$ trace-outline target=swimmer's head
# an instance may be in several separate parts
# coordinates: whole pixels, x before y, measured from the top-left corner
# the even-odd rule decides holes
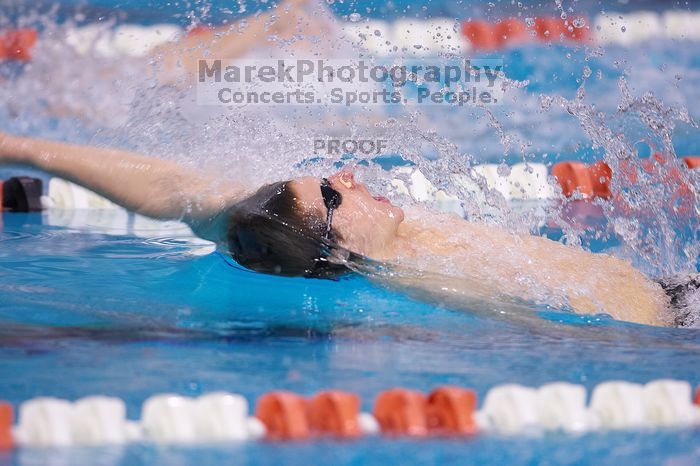
[[[403,218],[403,211],[382,198],[371,196],[364,185],[356,182],[351,172],[341,172],[330,177],[326,181],[316,178],[306,177],[264,186],[251,196],[232,207],[228,233],[229,249],[234,259],[245,267],[261,272],[281,275],[331,278],[350,272],[348,263],[361,257],[381,258],[386,248],[390,245]]]
[[[352,172],[348,170],[343,170],[327,178],[329,186],[338,192],[342,197],[342,204],[333,212],[332,226],[341,238],[338,242],[342,247],[370,258],[382,259],[395,240],[399,226],[405,216],[401,208],[393,205],[385,197],[373,196],[365,185],[356,181]],[[303,177],[291,181],[290,186],[296,195],[297,201],[304,211],[313,212],[322,218],[326,217],[327,211],[320,188],[321,180],[313,177]]]
[[[314,212],[304,210],[298,201],[290,182],[280,182],[261,187],[256,193],[233,206],[230,218],[228,232],[228,244],[231,255],[241,265],[255,271],[277,275],[332,278],[351,272],[342,261],[328,260],[333,246],[341,237],[333,228],[328,233],[322,217]]]

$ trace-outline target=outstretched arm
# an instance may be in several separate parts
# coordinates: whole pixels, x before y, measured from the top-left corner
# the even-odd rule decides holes
[[[196,76],[199,59],[209,58],[224,59],[238,59],[258,47],[269,46],[273,38],[288,41],[294,36],[303,33],[315,32],[312,27],[314,23],[310,19],[304,18],[300,6],[308,0],[286,0],[271,9],[244,18],[233,23],[215,28],[201,30],[194,34],[187,35],[175,42],[162,45],[154,49],[150,54],[156,64],[156,76],[161,84],[176,84],[185,74],[190,78]]]
[[[226,183],[224,190],[217,179],[190,170],[174,162],[143,156],[126,151],[68,144],[58,142],[8,135],[0,132],[0,163],[15,163],[31,166],[81,185],[132,211],[157,219],[177,219],[188,223],[196,233],[205,238],[215,241],[219,241],[218,215],[243,195],[243,188]]]

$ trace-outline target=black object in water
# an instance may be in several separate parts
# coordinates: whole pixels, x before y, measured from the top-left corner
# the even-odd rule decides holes
[[[2,184],[2,208],[7,209],[12,212],[29,212],[42,210],[41,197],[43,190],[42,182],[40,179],[22,176],[23,177],[14,177],[9,179]]]

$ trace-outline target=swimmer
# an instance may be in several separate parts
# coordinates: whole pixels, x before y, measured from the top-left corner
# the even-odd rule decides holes
[[[345,54],[350,53],[340,34],[332,13],[322,2],[311,0],[287,0],[265,12],[255,14],[229,25],[199,29],[173,43],[168,43],[155,48],[150,54],[150,62],[155,65],[154,70],[160,85],[176,84],[183,80],[188,81],[197,75],[198,62],[204,57],[230,59],[274,58],[284,56],[289,58],[314,57],[334,58],[338,53]]]
[[[346,170],[325,178],[303,177],[264,186],[253,192],[173,163],[124,151],[75,145],[0,133],[0,164],[21,164],[75,182],[132,211],[157,219],[184,220],[200,237],[214,242],[242,266],[262,273],[322,278],[335,278],[354,271],[369,270],[368,263],[414,270],[415,274],[377,273],[379,281],[428,294],[448,303],[460,300],[484,307],[501,300],[549,305],[583,314],[604,313],[621,320],[650,325],[694,325],[687,308],[700,284],[700,280],[666,280],[662,284],[650,279],[624,261],[606,254],[594,254],[537,236],[512,233],[494,226],[465,220],[458,215],[404,210],[382,197],[373,195]]]
[[[143,93],[153,94],[154,87],[166,92],[167,100],[172,100],[177,111],[190,123],[199,124],[215,119],[221,121],[230,115],[230,110],[225,105],[205,106],[197,104],[196,80],[200,59],[242,60],[297,59],[344,59],[357,58],[358,53],[343,32],[341,24],[323,0],[285,0],[266,10],[255,13],[221,26],[209,28],[201,27],[152,49],[145,57],[85,57],[79,62],[81,68],[88,68],[85,73],[57,72],[64,69],[63,63],[56,65],[52,72],[51,92],[42,97],[41,104],[50,116],[82,118],[86,124],[112,128],[125,126],[132,115],[132,110],[143,102]],[[371,83],[321,83],[308,80],[304,88],[325,95],[336,87],[355,92],[375,90]],[[342,115],[330,115],[320,106],[314,106],[313,112],[307,107],[305,112],[313,113],[315,122],[328,129],[347,119]],[[276,106],[275,119],[299,111],[297,107]],[[267,116],[270,106],[261,110],[255,106],[239,106],[236,111],[250,114],[263,111]],[[30,70],[25,72],[24,80],[45,79],[39,74],[33,76]],[[40,69],[52,63],[54,56],[44,56]],[[363,121],[367,120],[368,109],[363,109]],[[59,60],[65,61],[64,55],[59,55]]]

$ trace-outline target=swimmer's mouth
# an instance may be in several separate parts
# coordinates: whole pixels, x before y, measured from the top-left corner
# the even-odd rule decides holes
[[[374,199],[380,202],[381,202],[385,203],[390,204],[390,202],[388,198],[381,196],[373,196]]]

